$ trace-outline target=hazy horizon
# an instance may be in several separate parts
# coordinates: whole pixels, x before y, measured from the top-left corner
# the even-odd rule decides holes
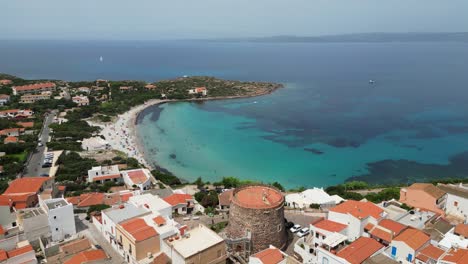
[[[368,33],[423,33],[442,32],[447,33],[468,31],[468,17],[465,12],[468,8],[468,1],[460,0],[447,1],[429,0],[420,0],[408,1],[404,0],[386,1],[362,0],[358,2],[343,0],[328,1],[318,0],[258,0],[254,1],[244,0],[233,1],[203,0],[197,2],[148,0],[133,2],[118,0],[103,0],[99,1],[87,0],[72,2],[57,0],[33,1],[12,1],[0,0],[4,11],[0,17],[0,39],[11,40],[151,40],[223,38],[241,38],[283,36],[319,36]]]

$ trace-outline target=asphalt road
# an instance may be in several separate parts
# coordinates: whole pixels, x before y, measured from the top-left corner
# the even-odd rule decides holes
[[[54,110],[46,116],[43,123],[43,127],[40,135],[39,136],[43,145],[42,147],[36,146],[36,150],[28,161],[23,172],[23,177],[30,177],[39,176],[42,174],[49,174],[49,168],[42,168],[42,163],[44,159],[44,152],[46,148],[45,145],[49,138],[50,130],[49,126],[52,122],[57,113],[57,110]]]

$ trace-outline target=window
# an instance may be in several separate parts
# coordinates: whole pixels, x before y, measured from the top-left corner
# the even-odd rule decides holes
[[[322,237],[322,239],[325,239],[326,238],[323,234]]]
[[[129,253],[132,253],[132,247],[130,243],[129,246]]]
[[[280,223],[277,227],[277,231],[280,232],[282,230],[282,226]]]
[[[55,217],[54,215],[54,219],[57,219],[56,215]]]
[[[458,206],[458,202],[456,201],[454,201],[453,205],[456,206]]]
[[[322,260],[322,264],[328,264],[329,262],[327,258],[325,257],[323,257]]]
[[[114,234],[114,230],[112,226],[111,229],[111,233]]]
[[[412,260],[412,254],[408,254],[407,259],[410,263]]]
[[[391,254],[394,258],[396,256],[397,248],[393,246],[392,246],[391,250]]]
[[[58,231],[58,228],[55,228],[56,231]]]
[[[217,253],[218,258],[221,257],[221,250],[218,250]]]
[[[316,238],[319,238],[319,233],[317,231],[315,234]]]

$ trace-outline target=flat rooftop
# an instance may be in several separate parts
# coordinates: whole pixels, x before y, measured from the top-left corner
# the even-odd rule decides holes
[[[68,204],[65,199],[55,199],[51,200],[45,200],[44,202],[47,206],[49,210],[52,209],[53,209],[66,206]]]
[[[243,207],[249,208],[260,209],[276,207],[284,202],[284,198],[282,194],[278,191],[274,189],[267,186],[262,186],[249,186],[241,188],[237,191],[234,191],[233,199],[231,200]]]
[[[417,229],[423,229],[427,221],[431,219],[431,218],[435,216],[435,213],[430,211],[420,211],[412,210],[398,219],[394,221],[396,221],[402,224],[413,227]]]
[[[22,216],[23,219],[26,219],[34,217],[45,214],[45,212],[40,208],[32,208],[30,209],[23,209],[18,212],[20,216]]]
[[[182,237],[177,240],[170,241],[166,239],[165,242],[170,245],[181,255],[185,258],[187,258],[201,251],[205,250],[214,246],[220,243],[224,243],[224,240],[220,236],[210,229],[203,225],[200,225],[186,233],[190,235],[187,237]]]
[[[145,215],[150,213],[150,211],[142,208],[136,207],[135,205],[128,203],[124,204],[119,207],[115,208],[110,208],[103,211],[102,212],[104,213],[111,219],[116,223],[119,223],[126,220],[136,217]]]

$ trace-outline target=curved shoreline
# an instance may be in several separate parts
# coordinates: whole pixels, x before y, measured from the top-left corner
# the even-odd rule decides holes
[[[113,123],[92,123],[89,121],[91,125],[98,126],[102,128],[98,134],[105,137],[112,149],[123,152],[128,156],[136,159],[147,168],[151,170],[157,169],[169,173],[173,174],[155,161],[150,163],[145,153],[146,153],[141,140],[138,135],[137,130],[137,122],[140,115],[147,108],[158,105],[171,102],[192,102],[201,101],[224,100],[228,100],[257,97],[270,94],[279,89],[285,86],[281,84],[271,90],[261,93],[249,95],[212,97],[177,100],[163,99],[153,99],[145,102],[144,104],[133,107],[128,111],[122,114],[117,116],[117,120]]]

